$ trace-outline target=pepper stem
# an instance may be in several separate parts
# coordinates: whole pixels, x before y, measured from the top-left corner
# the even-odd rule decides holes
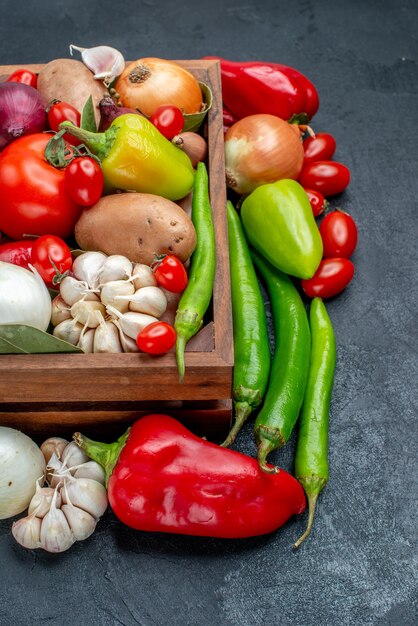
[[[184,354],[186,343],[186,338],[182,335],[177,334],[176,343],[176,357],[179,375],[179,379],[181,383],[183,382],[185,373],[185,369]]]
[[[313,524],[314,516],[317,500],[319,493],[314,493],[316,494],[311,494],[307,496],[308,500],[308,507],[309,511],[307,528],[297,541],[293,544],[293,548],[298,549],[305,540],[309,535],[311,531]]]
[[[59,125],[59,129],[67,132],[78,139],[84,144],[96,155],[102,160],[107,156],[114,142],[118,128],[117,126],[112,126],[103,133],[94,133],[78,127],[68,121],[64,121]]]
[[[259,466],[264,472],[269,473],[279,473],[279,468],[275,466],[271,466],[267,465],[267,456],[271,451],[275,449],[274,444],[270,441],[266,439],[261,439],[258,444],[257,452],[258,456],[258,462]]]
[[[88,438],[78,432],[74,433],[73,438],[75,442],[90,458],[98,463],[104,468],[106,475],[106,486],[129,435],[130,429],[128,429],[116,442],[109,444],[95,441]]]
[[[235,405],[235,422],[224,442],[220,445],[223,447],[228,447],[234,443],[235,439],[252,410],[250,405],[246,402],[236,402]]]

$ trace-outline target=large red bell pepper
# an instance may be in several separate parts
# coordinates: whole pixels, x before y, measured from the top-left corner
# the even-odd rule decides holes
[[[238,452],[218,446],[194,435],[175,419],[165,415],[151,414],[139,419],[115,444],[105,444],[92,441],[78,433],[74,435],[75,442],[93,459],[106,469],[109,501],[114,512],[121,521],[133,528],[145,531],[157,531],[226,538],[241,538],[269,533],[282,525],[294,514],[301,513],[305,507],[304,491],[297,480],[283,470],[271,474],[261,471],[256,460]]]
[[[282,64],[262,62],[235,62],[212,56],[203,58],[219,60],[221,65],[222,92],[224,104],[233,115],[239,119],[251,115],[259,113],[266,113],[276,115],[285,120],[289,120],[292,116],[304,113],[311,119],[317,111],[319,106],[319,98],[315,87],[309,79],[297,70]]]
[[[17,241],[12,241],[0,244],[0,261],[14,264],[28,269],[29,263],[31,263],[31,254],[34,241],[27,239],[29,240]]]

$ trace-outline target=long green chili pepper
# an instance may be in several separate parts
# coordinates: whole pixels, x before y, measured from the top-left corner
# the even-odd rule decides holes
[[[252,256],[256,267],[264,278],[271,301],[276,342],[269,383],[263,406],[256,419],[254,432],[258,450],[258,461],[262,470],[269,472],[278,471],[267,465],[266,458],[270,452],[283,446],[288,440],[295,424],[304,398],[309,369],[310,347],[310,332],[308,319],[302,299],[289,277],[274,267],[258,253],[252,250]]]
[[[332,392],[336,357],[336,346],[333,328],[324,304],[320,298],[314,298],[311,303],[310,314],[310,324],[312,340],[312,345],[309,376],[301,414],[295,461],[295,471],[296,477],[302,485],[307,496],[309,508],[309,512],[307,529],[295,543],[293,547],[297,548],[309,535],[312,527],[317,499],[328,480],[328,432],[329,410]]]
[[[261,403],[266,390],[270,369],[270,355],[266,316],[263,300],[240,219],[231,202],[227,202],[229,252],[231,281],[231,290],[234,342],[234,372],[233,395],[235,414],[235,422],[230,432],[222,446],[226,447],[232,444],[245,421],[253,410]]]
[[[214,281],[216,260],[215,237],[212,213],[209,196],[208,181],[208,175],[204,162],[198,162],[193,190],[192,211],[192,220],[196,230],[197,238],[197,244],[191,260],[187,287],[183,293],[178,306],[174,324],[177,335],[176,344],[176,356],[180,380],[183,380],[185,371],[184,352],[186,344],[200,329],[203,323],[203,317],[209,305],[212,295]]]

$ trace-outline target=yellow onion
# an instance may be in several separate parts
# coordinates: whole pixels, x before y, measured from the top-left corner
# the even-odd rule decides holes
[[[203,137],[194,132],[185,132],[174,137],[172,142],[185,152],[189,157],[194,168],[196,167],[198,162],[205,161],[207,154],[207,143]]]
[[[174,62],[156,58],[143,58],[128,64],[114,86],[119,95],[122,106],[140,110],[143,114],[150,116],[158,106],[170,104],[178,107],[186,114],[193,114],[201,111],[203,100],[202,93],[197,79],[185,68]]]
[[[257,114],[243,118],[231,126],[225,136],[225,156],[227,185],[238,193],[245,194],[252,192],[258,186],[286,178],[297,179],[303,166],[304,152],[302,144],[302,135],[298,125],[289,123],[275,116],[267,114]]]

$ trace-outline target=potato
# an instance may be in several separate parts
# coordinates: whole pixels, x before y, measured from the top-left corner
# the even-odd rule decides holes
[[[100,81],[94,79],[92,73],[82,62],[72,59],[57,59],[48,63],[40,72],[38,77],[37,88],[46,103],[50,102],[54,99],[60,100],[68,103],[72,105],[81,112],[85,103],[91,94],[95,110],[96,122],[99,123],[100,117],[100,113],[97,107],[104,94],[107,93],[106,89]]]
[[[196,247],[196,234],[192,221],[176,203],[156,195],[129,192],[105,196],[100,199],[96,205],[83,211],[75,227],[75,237],[80,249],[100,251],[108,255],[119,254],[126,256],[133,262],[150,265],[155,259],[155,254],[175,254],[184,264],[188,259]]]

